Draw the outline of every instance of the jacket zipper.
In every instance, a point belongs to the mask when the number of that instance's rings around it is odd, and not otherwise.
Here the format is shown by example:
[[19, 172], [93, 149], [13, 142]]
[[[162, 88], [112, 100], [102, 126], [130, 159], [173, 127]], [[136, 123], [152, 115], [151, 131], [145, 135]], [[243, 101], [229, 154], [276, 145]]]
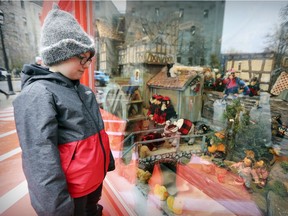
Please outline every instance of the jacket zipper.
[[90, 112], [86, 105], [82, 99], [79, 93], [78, 88], [77, 86], [74, 86], [74, 88], [80, 100], [84, 106], [90, 117], [93, 121], [95, 126], [98, 131], [99, 138], [101, 146], [102, 152], [103, 150], [104, 158], [104, 177], [105, 177], [107, 172], [106, 171], [106, 155], [104, 147], [102, 140], [101, 133], [100, 135], [100, 130], [97, 124], [94, 119], [92, 114]]

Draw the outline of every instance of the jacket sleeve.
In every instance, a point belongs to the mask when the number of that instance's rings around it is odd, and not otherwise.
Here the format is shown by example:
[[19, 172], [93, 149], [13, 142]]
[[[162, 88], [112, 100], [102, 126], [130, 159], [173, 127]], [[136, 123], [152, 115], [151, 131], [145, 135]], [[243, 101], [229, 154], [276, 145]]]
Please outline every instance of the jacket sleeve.
[[31, 84], [31, 86], [26, 87], [13, 102], [16, 127], [22, 151], [22, 162], [23, 170], [27, 180], [30, 197], [32, 205], [38, 215], [45, 216], [51, 215], [56, 216], [60, 216], [73, 215], [74, 207], [73, 201], [68, 192], [65, 176], [62, 170], [58, 148], [57, 135], [58, 126], [57, 119], [57, 113], [53, 96], [50, 92], [46, 90], [44, 86], [36, 84]]

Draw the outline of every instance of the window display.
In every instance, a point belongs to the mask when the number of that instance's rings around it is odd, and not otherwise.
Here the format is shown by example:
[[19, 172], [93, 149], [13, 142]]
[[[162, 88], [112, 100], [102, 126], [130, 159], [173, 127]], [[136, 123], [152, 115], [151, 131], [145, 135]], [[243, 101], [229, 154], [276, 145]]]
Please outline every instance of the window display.
[[[231, 26], [229, 19], [230, 10], [234, 11], [234, 19], [239, 20], [239, 13], [235, 10], [239, 5], [254, 8], [260, 7], [259, 2], [215, 1], [127, 1], [125, 13], [105, 13], [112, 4], [105, 1], [97, 5], [96, 14], [96, 40], [105, 50], [99, 50], [99, 68], [94, 69], [110, 74], [109, 82], [103, 87], [102, 114], [110, 140], [116, 162], [116, 170], [107, 174], [105, 189], [110, 192], [123, 215], [274, 215], [287, 214], [288, 190], [288, 111], [287, 51], [282, 52], [269, 46], [257, 52], [234, 50], [223, 52], [223, 48], [227, 42], [227, 26]], [[287, 6], [282, 2], [278, 12], [283, 15], [278, 27], [287, 35]], [[261, 2], [263, 11], [272, 13], [272, 2]], [[254, 23], [259, 17], [250, 14], [250, 22]], [[241, 33], [241, 25], [233, 24]], [[251, 38], [243, 36], [243, 43]], [[286, 48], [287, 42], [279, 37]], [[272, 39], [272, 32], [267, 32]]]

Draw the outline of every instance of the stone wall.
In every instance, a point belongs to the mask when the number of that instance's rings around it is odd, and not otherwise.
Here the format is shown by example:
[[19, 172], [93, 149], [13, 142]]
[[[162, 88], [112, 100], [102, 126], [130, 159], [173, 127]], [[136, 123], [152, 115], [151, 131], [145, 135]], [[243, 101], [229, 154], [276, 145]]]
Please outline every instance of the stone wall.
[[[282, 121], [285, 125], [288, 125], [288, 111], [287, 113], [288, 102], [277, 98], [273, 96], [266, 92], [261, 92], [261, 96], [255, 96], [251, 97], [247, 96], [241, 97], [241, 103], [243, 103], [246, 109], [250, 111], [253, 106], [254, 108], [258, 102], [261, 110], [262, 107], [263, 109], [263, 103], [268, 103], [268, 105], [267, 109], [270, 109], [271, 117], [272, 117], [278, 114], [281, 114], [282, 118], [281, 117]], [[210, 122], [213, 122], [214, 108], [213, 106], [216, 100], [220, 100], [224, 97], [222, 92], [210, 91], [204, 91], [203, 98], [203, 104], [202, 117], [206, 119]], [[228, 99], [228, 101], [230, 100], [232, 99]]]

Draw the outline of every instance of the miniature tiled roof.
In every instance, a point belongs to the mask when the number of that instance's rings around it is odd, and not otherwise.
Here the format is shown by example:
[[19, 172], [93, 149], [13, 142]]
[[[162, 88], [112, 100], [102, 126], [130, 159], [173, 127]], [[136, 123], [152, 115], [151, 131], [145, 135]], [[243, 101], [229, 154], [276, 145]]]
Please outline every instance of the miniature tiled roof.
[[99, 34], [100, 37], [103, 38], [108, 38], [119, 41], [123, 41], [123, 39], [122, 35], [115, 31], [115, 29], [114, 29], [102, 20], [96, 20], [96, 26], [98, 30]]
[[147, 84], [149, 87], [160, 88], [175, 90], [179, 90], [181, 91], [185, 90], [186, 86], [197, 76], [199, 72], [202, 72], [203, 68], [199, 67], [178, 66], [177, 70], [179, 74], [178, 76], [174, 77], [168, 77], [167, 74], [167, 67], [163, 67], [159, 73], [148, 81]]

